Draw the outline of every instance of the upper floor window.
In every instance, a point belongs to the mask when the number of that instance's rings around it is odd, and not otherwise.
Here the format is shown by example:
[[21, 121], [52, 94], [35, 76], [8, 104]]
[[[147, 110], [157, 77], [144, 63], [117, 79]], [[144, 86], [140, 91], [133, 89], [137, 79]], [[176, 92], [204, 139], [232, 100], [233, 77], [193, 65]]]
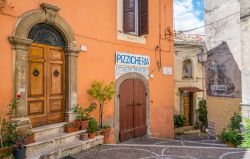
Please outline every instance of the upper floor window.
[[183, 66], [183, 78], [192, 78], [192, 61], [189, 59], [185, 60], [184, 59]]
[[129, 34], [135, 35], [139, 35], [139, 36], [148, 34], [148, 0], [123, 0], [123, 32]]

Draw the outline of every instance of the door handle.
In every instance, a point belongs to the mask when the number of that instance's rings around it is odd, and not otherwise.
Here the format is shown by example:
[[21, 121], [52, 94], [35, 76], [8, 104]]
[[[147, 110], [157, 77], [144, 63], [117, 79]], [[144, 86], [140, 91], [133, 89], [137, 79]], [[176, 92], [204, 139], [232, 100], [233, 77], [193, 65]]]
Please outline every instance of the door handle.
[[141, 106], [143, 104], [141, 103], [138, 103], [133, 105], [137, 106]]

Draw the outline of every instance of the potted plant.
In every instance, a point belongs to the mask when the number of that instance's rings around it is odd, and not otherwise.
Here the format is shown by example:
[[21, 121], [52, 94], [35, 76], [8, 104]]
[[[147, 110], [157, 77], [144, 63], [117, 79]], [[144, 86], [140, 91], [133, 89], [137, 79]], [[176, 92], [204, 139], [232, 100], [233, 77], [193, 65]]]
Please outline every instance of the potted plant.
[[[0, 130], [0, 158], [11, 158], [13, 153], [13, 147], [15, 140], [17, 129], [17, 120], [15, 120], [16, 116], [16, 111], [15, 111], [19, 105], [21, 99], [22, 99], [21, 95], [17, 95], [10, 103], [9, 105], [6, 105], [4, 101], [3, 104], [1, 111]], [[8, 108], [8, 112], [6, 117], [4, 117], [6, 113], [6, 108]]]
[[110, 126], [106, 125], [105, 124], [102, 128], [102, 130], [103, 128], [102, 133], [104, 137], [104, 144], [108, 144], [109, 142], [109, 138], [111, 129]]
[[175, 128], [183, 127], [184, 126], [186, 121], [186, 117], [183, 115], [176, 115], [175, 113], [174, 118], [174, 124]]
[[113, 82], [107, 85], [104, 85], [104, 83], [99, 81], [94, 81], [91, 85], [91, 86], [87, 91], [90, 97], [90, 100], [97, 101], [99, 104], [99, 123], [101, 128], [103, 125], [103, 116], [104, 106], [108, 100], [109, 102], [113, 97], [115, 93], [115, 90]]
[[27, 134], [25, 132], [21, 131], [17, 131], [14, 138], [15, 138], [14, 141], [14, 147], [13, 154], [15, 158], [16, 159], [25, 159], [26, 155], [26, 146], [25, 146], [27, 139]]
[[102, 131], [102, 128], [99, 126], [98, 125], [96, 132], [96, 136], [97, 136], [101, 135]]
[[87, 140], [88, 138], [88, 133], [84, 133], [80, 134], [80, 140]]
[[74, 132], [79, 130], [80, 126], [78, 123], [74, 122], [70, 122], [64, 125], [65, 132], [69, 133]]
[[208, 113], [207, 109], [206, 100], [202, 99], [199, 101], [199, 108], [197, 110], [198, 118], [200, 125], [201, 132], [206, 132], [206, 129], [208, 125], [208, 121], [207, 114]]
[[26, 132], [27, 138], [27, 144], [30, 144], [35, 142], [35, 135], [31, 130], [27, 130]]
[[238, 113], [234, 113], [234, 115], [230, 120], [230, 122], [226, 129], [225, 127], [219, 134], [218, 137], [221, 142], [225, 143], [230, 147], [236, 147], [236, 146], [241, 144], [242, 134], [241, 136], [240, 129], [240, 124], [242, 120], [242, 118], [240, 114]]
[[91, 140], [92, 139], [96, 137], [97, 123], [95, 119], [94, 118], [90, 118], [87, 130], [88, 134], [88, 136]]
[[80, 126], [81, 124], [81, 129], [83, 130], [87, 129], [89, 121], [90, 115], [90, 114], [96, 107], [96, 103], [91, 103], [91, 105], [87, 108], [84, 109], [82, 106], [78, 105], [78, 104], [73, 107], [73, 113], [76, 114], [76, 122], [79, 122]]

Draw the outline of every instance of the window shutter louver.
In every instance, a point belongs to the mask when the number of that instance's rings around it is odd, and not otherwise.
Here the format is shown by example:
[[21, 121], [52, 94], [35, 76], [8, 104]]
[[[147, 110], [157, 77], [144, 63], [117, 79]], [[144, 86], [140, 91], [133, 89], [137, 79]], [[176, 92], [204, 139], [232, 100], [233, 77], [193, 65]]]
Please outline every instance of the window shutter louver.
[[135, 26], [136, 22], [135, 15], [135, 0], [123, 0], [123, 32], [127, 33], [130, 32], [135, 32]]
[[139, 12], [138, 10], [139, 18], [139, 35], [145, 35], [149, 33], [148, 28], [148, 0], [139, 0]]

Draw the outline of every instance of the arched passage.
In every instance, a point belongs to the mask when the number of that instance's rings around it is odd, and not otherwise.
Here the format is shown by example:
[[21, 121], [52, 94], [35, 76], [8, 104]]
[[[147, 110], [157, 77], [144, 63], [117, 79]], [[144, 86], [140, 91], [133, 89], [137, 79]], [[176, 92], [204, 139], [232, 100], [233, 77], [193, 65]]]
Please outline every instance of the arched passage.
[[65, 120], [72, 120], [73, 116], [71, 109], [72, 105], [77, 104], [77, 54], [79, 49], [77, 49], [73, 31], [66, 21], [58, 15], [60, 8], [52, 5], [44, 3], [40, 5], [41, 9], [30, 11], [22, 15], [18, 21], [14, 30], [13, 36], [9, 38], [10, 41], [13, 47], [13, 51], [15, 59], [14, 64], [14, 94], [20, 94], [24, 97], [17, 110], [17, 116], [21, 118], [22, 117], [28, 117], [28, 79], [28, 55], [30, 46], [34, 40], [29, 39], [29, 34], [34, 26], [41, 24], [53, 26], [61, 35], [65, 43], [65, 47], [63, 47], [65, 54], [65, 78], [67, 82], [65, 84], [65, 91], [66, 89], [65, 100], [66, 105], [65, 114]]
[[146, 94], [145, 93], [146, 99], [145, 103], [146, 115], [146, 127], [147, 135], [150, 135], [150, 101], [149, 96], [150, 98], [149, 84], [148, 80], [142, 75], [138, 73], [128, 73], [123, 75], [116, 80], [115, 87], [116, 91], [115, 100], [115, 120], [114, 125], [116, 137], [116, 142], [119, 142], [120, 140], [120, 130], [121, 126], [120, 124], [122, 119], [121, 118], [121, 112], [120, 114], [121, 107], [120, 98], [121, 88], [122, 90], [121, 86], [125, 84], [123, 83], [130, 80], [137, 80], [142, 82], [142, 85], [144, 85]]

